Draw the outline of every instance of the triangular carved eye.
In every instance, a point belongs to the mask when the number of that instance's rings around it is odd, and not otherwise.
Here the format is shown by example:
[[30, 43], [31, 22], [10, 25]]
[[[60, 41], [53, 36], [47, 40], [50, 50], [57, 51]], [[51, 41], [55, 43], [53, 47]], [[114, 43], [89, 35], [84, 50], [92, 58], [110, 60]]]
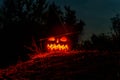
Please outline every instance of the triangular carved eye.
[[55, 37], [51, 37], [47, 39], [49, 40], [47, 41], [55, 41]]
[[60, 41], [65, 42], [67, 41], [67, 39], [64, 35], [64, 37], [62, 37], [61, 36]]

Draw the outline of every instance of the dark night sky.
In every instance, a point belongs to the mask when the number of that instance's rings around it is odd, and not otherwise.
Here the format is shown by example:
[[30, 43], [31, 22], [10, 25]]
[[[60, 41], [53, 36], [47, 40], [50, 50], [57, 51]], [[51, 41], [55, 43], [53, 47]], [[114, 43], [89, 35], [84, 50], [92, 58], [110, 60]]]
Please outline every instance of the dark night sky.
[[66, 4], [71, 6], [72, 9], [76, 11], [77, 18], [80, 19], [84, 20], [86, 24], [84, 33], [85, 38], [87, 38], [93, 33], [99, 34], [100, 33], [108, 33], [112, 30], [110, 30], [111, 26], [111, 23], [110, 18], [114, 16], [118, 13], [120, 13], [120, 0], [47, 0], [51, 2], [54, 1], [60, 6], [61, 6], [61, 9], [65, 4], [66, 6]]
[[[102, 33], [106, 33], [110, 32], [111, 23], [110, 18], [114, 16], [118, 13], [120, 13], [120, 0], [48, 0], [46, 1], [51, 2], [55, 1], [59, 7], [60, 5], [62, 9], [64, 5], [70, 5], [72, 9], [76, 11], [77, 18], [80, 19], [84, 20], [86, 24], [84, 32], [86, 34], [84, 35], [86, 39], [87, 38], [93, 33], [94, 33], [98, 34], [104, 32]], [[0, 5], [2, 4], [2, 0], [0, 0]]]

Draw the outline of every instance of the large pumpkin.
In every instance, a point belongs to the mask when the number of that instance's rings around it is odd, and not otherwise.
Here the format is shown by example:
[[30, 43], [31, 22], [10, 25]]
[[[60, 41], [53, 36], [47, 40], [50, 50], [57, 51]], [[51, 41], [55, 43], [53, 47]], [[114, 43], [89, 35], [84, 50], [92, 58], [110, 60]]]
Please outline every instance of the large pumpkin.
[[50, 37], [48, 38], [46, 46], [48, 52], [49, 51], [66, 51], [70, 50], [70, 41], [66, 36], [63, 36], [59, 37]]

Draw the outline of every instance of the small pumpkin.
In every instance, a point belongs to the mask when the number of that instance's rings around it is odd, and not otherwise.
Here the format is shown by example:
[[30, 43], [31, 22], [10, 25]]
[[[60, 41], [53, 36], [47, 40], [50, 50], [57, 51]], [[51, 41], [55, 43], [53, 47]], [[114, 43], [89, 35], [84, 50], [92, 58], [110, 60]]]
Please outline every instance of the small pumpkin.
[[50, 37], [48, 38], [46, 46], [47, 46], [47, 50], [50, 51], [66, 51], [70, 50], [70, 41], [66, 36], [62, 36], [60, 37]]

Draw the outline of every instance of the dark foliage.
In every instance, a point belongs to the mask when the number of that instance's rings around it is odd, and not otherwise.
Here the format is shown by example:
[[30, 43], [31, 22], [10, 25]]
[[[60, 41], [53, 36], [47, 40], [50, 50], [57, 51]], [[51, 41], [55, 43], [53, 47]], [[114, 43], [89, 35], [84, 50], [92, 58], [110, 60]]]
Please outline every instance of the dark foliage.
[[[23, 61], [28, 59], [27, 51], [24, 47], [24, 45], [31, 44], [32, 35], [33, 37], [34, 35], [36, 39], [40, 38], [44, 37], [43, 32], [44, 34], [44, 25], [41, 23], [45, 20], [42, 19], [42, 16], [47, 5], [46, 6], [45, 0], [35, 0], [37, 1], [31, 0], [6, 0], [4, 1], [4, 5], [1, 9], [2, 16], [1, 17], [1, 24], [3, 27], [4, 28], [0, 30], [1, 31], [0, 35], [1, 33], [1, 48], [2, 46], [1, 50], [0, 59], [2, 60], [0, 60], [2, 64], [12, 63], [14, 62], [15, 64], [18, 60], [18, 56]], [[40, 32], [42, 33], [39, 33]]]
[[116, 36], [120, 36], [120, 17], [118, 13], [115, 17], [111, 18], [112, 24], [112, 28]]
[[[1, 36], [0, 43], [1, 43], [0, 47], [2, 47], [0, 51], [0, 62], [1, 60], [0, 64], [15, 63], [18, 61], [18, 57], [19, 58], [23, 61], [27, 60], [28, 58], [28, 53], [31, 53], [31, 51], [25, 48], [24, 49], [24, 45], [30, 46], [32, 43], [32, 37], [34, 37], [37, 45], [38, 47], [42, 46], [40, 45], [41, 43], [44, 51], [44, 41], [39, 41], [40, 39], [45, 38], [50, 36], [54, 36], [69, 33], [76, 33], [71, 36], [70, 37], [74, 44], [73, 46], [75, 49], [75, 47], [78, 43], [77, 44], [78, 36], [83, 30], [84, 22], [81, 20], [77, 23], [75, 12], [76, 11], [71, 10], [70, 7], [65, 7], [65, 16], [64, 13], [54, 2], [51, 4], [46, 3], [46, 0], [4, 0], [4, 4], [1, 9], [0, 23], [0, 38]], [[10, 58], [9, 59], [9, 60], [6, 59]], [[70, 23], [72, 24], [69, 24]], [[77, 43], [74, 43], [75, 42]]]
[[71, 36], [70, 34], [70, 38], [72, 41], [72, 45], [73, 49], [77, 49], [78, 43], [78, 39], [81, 35], [82, 36], [83, 29], [85, 25], [85, 22], [81, 20], [77, 21], [76, 14], [75, 16], [75, 11], [73, 10], [71, 10], [70, 6], [65, 6], [65, 16], [66, 14], [65, 19], [65, 23], [69, 26], [71, 26], [72, 32], [74, 32]]
[[91, 40], [87, 40], [83, 42], [82, 46], [84, 49], [91, 50], [107, 51], [113, 52], [117, 51], [118, 53], [120, 49], [120, 18], [118, 14], [114, 17], [112, 19], [111, 17], [112, 25], [112, 29], [113, 33], [112, 31], [111, 35], [108, 35], [104, 33], [98, 34], [100, 35], [93, 34], [90, 39]]

